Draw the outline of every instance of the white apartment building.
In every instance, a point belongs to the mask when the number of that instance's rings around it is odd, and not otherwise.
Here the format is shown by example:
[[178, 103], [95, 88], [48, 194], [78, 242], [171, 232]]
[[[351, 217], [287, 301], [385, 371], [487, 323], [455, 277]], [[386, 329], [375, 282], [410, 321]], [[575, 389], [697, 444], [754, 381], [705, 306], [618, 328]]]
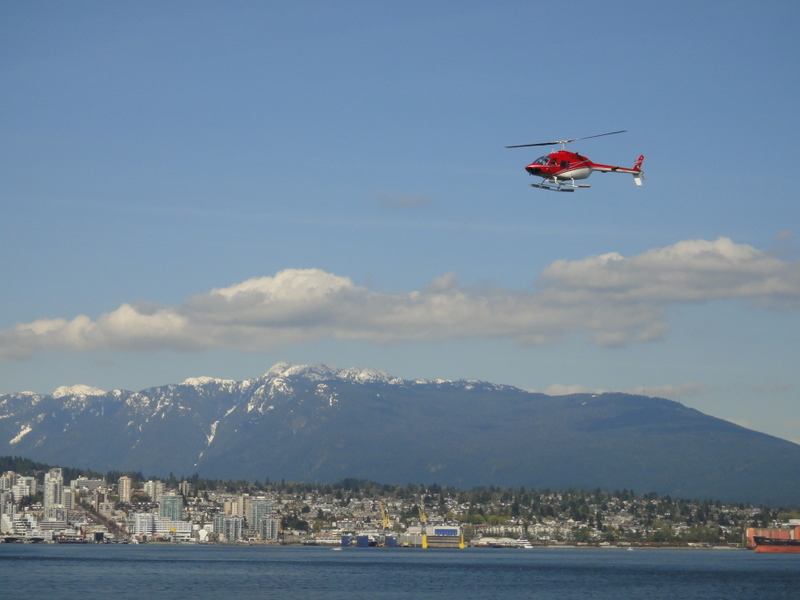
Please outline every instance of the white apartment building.
[[123, 476], [118, 479], [117, 489], [119, 497], [119, 501], [126, 504], [130, 503], [131, 499], [132, 491], [132, 481], [130, 477], [126, 476]]
[[152, 513], [133, 513], [129, 518], [129, 532], [135, 536], [142, 535], [158, 535], [164, 537], [168, 537], [175, 541], [187, 541], [191, 538], [192, 528], [192, 524], [184, 521], [173, 521]]
[[144, 485], [144, 490], [146, 495], [150, 497], [151, 501], [158, 503], [160, 502], [165, 490], [165, 486], [163, 482], [156, 480], [149, 480]]
[[43, 504], [45, 511], [55, 507], [59, 507], [63, 506], [63, 477], [61, 468], [52, 468], [44, 475]]

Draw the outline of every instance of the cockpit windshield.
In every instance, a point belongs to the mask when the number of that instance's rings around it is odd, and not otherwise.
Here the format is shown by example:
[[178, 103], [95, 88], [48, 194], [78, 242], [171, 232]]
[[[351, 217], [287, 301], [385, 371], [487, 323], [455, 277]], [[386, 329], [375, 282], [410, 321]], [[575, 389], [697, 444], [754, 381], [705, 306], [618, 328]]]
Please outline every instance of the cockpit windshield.
[[535, 160], [532, 164], [546, 166], [548, 163], [549, 155], [545, 155]]

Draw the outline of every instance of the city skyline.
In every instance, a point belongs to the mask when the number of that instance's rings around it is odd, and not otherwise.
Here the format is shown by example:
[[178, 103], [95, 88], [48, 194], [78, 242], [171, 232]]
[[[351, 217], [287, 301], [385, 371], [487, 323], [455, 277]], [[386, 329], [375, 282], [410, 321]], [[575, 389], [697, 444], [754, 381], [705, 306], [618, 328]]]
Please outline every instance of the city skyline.
[[[210, 481], [193, 479], [198, 487], [187, 481], [152, 479], [134, 482], [135, 496], [128, 502], [121, 502], [122, 487], [132, 483], [128, 476], [120, 476], [116, 483], [81, 476], [68, 483], [80, 502], [46, 508], [31, 501], [39, 491], [46, 497], [48, 481], [61, 478], [61, 467], [44, 472], [41, 487], [34, 478], [9, 471], [0, 474], [0, 533], [6, 541], [108, 542], [253, 543], [369, 546], [373, 545], [464, 548], [466, 542], [477, 547], [530, 547], [529, 538], [543, 545], [574, 543], [599, 545], [662, 544], [670, 545], [703, 544], [752, 548], [753, 526], [774, 527], [772, 534], [782, 536], [797, 528], [796, 511], [708, 500], [690, 500], [651, 493], [636, 496], [633, 491], [536, 490], [523, 488], [483, 487], [470, 490], [437, 486], [395, 486], [360, 480], [345, 480], [336, 484], [271, 483], [227, 482], [224, 489]], [[164, 491], [159, 501], [147, 495], [157, 489]], [[517, 539], [496, 539], [508, 534]]]

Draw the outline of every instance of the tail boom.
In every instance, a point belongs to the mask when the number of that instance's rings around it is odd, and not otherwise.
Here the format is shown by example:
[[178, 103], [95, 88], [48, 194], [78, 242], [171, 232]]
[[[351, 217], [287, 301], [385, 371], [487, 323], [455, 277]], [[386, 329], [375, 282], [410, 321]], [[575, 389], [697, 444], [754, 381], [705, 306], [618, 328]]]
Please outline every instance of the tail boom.
[[636, 161], [633, 168], [629, 168], [592, 163], [591, 167], [593, 171], [623, 173], [632, 174], [636, 185], [642, 185], [642, 180], [644, 176], [643, 170], [641, 168], [644, 159], [644, 155], [641, 155]]

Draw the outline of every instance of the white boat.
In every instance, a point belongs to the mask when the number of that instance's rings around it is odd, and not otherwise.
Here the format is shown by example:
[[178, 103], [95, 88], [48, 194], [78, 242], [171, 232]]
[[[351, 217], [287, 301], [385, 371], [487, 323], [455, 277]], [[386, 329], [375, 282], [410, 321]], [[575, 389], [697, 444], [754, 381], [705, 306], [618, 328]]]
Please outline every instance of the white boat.
[[516, 541], [516, 547], [524, 549], [533, 549], [533, 547], [528, 539], [521, 534], [520, 533], [520, 537]]

